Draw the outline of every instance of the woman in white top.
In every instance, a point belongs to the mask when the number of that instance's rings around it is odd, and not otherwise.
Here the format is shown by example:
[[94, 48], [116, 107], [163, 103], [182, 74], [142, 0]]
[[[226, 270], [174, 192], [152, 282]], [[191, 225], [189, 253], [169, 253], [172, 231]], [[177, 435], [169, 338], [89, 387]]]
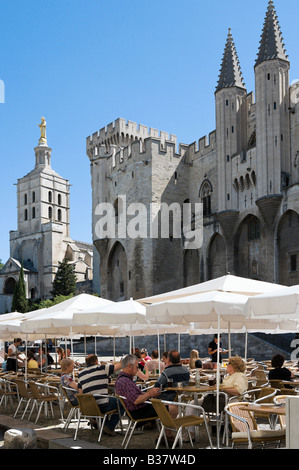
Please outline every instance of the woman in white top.
[[236, 356], [237, 357], [231, 357], [228, 362], [227, 368], [227, 372], [228, 376], [224, 377], [222, 385], [221, 390], [228, 394], [230, 397], [234, 396], [238, 396], [242, 394], [247, 391], [248, 387], [248, 382], [245, 371], [246, 371], [246, 366], [244, 361], [240, 357]]

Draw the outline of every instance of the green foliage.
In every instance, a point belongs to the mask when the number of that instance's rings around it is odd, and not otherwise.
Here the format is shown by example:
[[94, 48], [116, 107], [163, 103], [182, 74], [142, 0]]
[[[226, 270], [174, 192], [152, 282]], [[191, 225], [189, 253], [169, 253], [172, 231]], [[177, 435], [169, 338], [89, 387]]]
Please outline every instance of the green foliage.
[[22, 263], [18, 282], [16, 282], [13, 296], [12, 305], [12, 311], [17, 311], [23, 313], [27, 312], [28, 310], [28, 304], [26, 296], [26, 288], [24, 279], [23, 264], [24, 263]]
[[52, 306], [60, 303], [74, 296], [72, 294], [68, 296], [59, 295], [52, 299], [48, 299], [44, 300], [40, 299], [36, 299], [29, 301], [29, 311], [32, 311], [45, 308], [48, 308]]
[[73, 265], [68, 263], [66, 258], [61, 262], [59, 262], [58, 269], [54, 280], [52, 284], [53, 288], [51, 292], [54, 298], [58, 296], [68, 296], [76, 293], [76, 285], [77, 279], [75, 274]]

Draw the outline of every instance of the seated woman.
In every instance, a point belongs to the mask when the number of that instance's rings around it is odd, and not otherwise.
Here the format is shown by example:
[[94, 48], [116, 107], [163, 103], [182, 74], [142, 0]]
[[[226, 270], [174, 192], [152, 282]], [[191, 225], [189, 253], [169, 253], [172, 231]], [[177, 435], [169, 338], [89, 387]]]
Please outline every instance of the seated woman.
[[[78, 394], [78, 386], [77, 382], [75, 382], [72, 373], [73, 375], [74, 366], [74, 362], [72, 359], [66, 358], [67, 359], [62, 359], [61, 364], [61, 384], [62, 386], [67, 388], [66, 392], [71, 402], [74, 406], [78, 405], [78, 401], [76, 395], [77, 392]], [[68, 389], [73, 389], [73, 392], [72, 390]]]
[[199, 358], [199, 354], [197, 350], [192, 350], [190, 354], [190, 364], [189, 362], [190, 369], [202, 368], [202, 362]]
[[227, 368], [227, 372], [228, 376], [224, 377], [222, 385], [221, 390], [228, 394], [230, 397], [235, 396], [237, 397], [247, 391], [248, 387], [248, 381], [246, 375], [246, 365], [244, 361], [240, 357], [236, 356], [237, 357], [231, 357], [228, 362]]
[[38, 369], [38, 363], [35, 359], [35, 356], [33, 352], [31, 351], [29, 351], [27, 355], [27, 369]]
[[[237, 397], [247, 391], [248, 387], [248, 381], [246, 375], [246, 364], [240, 357], [236, 356], [229, 359], [227, 367], [227, 375], [224, 379], [221, 387], [221, 391], [225, 392], [229, 398], [233, 397]], [[209, 394], [205, 394], [197, 403], [205, 409], [205, 397]], [[209, 406], [214, 406], [216, 411], [216, 396], [212, 395], [214, 401], [214, 405], [209, 399]], [[194, 409], [190, 408], [187, 408], [186, 415], [190, 415], [194, 414]], [[194, 437], [195, 431], [193, 426], [189, 428], [192, 437]], [[222, 409], [224, 406], [224, 402], [221, 405]], [[190, 402], [193, 404], [195, 402]]]
[[283, 366], [285, 359], [282, 355], [278, 354], [277, 354], [272, 357], [271, 364], [273, 368], [269, 372], [269, 380], [281, 380], [290, 381], [293, 377], [294, 376], [290, 370], [284, 367]]

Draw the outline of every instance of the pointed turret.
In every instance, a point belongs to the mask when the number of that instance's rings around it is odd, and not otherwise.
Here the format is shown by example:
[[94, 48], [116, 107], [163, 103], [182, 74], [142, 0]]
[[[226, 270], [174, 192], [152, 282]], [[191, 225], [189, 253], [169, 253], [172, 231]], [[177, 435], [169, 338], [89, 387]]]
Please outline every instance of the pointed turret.
[[222, 61], [218, 84], [216, 89], [216, 93], [217, 92], [224, 88], [234, 87], [245, 88], [245, 84], [242, 76], [241, 69], [236, 49], [231, 32], [231, 29], [229, 28], [228, 36]]
[[288, 61], [288, 58], [283, 40], [281, 31], [278, 19], [273, 2], [274, 1], [270, 0], [264, 23], [263, 31], [261, 37], [260, 46], [255, 66], [257, 66], [261, 63], [267, 60], [278, 59]]

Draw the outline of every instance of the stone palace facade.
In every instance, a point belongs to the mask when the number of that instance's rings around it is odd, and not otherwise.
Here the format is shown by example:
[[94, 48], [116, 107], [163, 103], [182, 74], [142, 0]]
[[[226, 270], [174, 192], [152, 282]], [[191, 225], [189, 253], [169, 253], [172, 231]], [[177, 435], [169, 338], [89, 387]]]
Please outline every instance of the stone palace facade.
[[[209, 135], [190, 145], [177, 143], [176, 136], [123, 119], [119, 119], [87, 137], [87, 153], [91, 167], [94, 258], [94, 289], [104, 297], [115, 300], [150, 296], [224, 275], [229, 272], [235, 275], [288, 285], [299, 284], [299, 82], [290, 85], [289, 73], [290, 65], [273, 2], [269, 1], [254, 69], [255, 77], [255, 93], [247, 91], [243, 78], [235, 44], [230, 29], [227, 38], [215, 95], [216, 127]], [[203, 203], [203, 244], [199, 250], [185, 249], [183, 240], [169, 235], [168, 239], [157, 238], [99, 237], [96, 230], [99, 204], [108, 202], [113, 205], [116, 225], [120, 216], [125, 210], [123, 199], [125, 194], [127, 204], [142, 203], [149, 208], [151, 203]]]

